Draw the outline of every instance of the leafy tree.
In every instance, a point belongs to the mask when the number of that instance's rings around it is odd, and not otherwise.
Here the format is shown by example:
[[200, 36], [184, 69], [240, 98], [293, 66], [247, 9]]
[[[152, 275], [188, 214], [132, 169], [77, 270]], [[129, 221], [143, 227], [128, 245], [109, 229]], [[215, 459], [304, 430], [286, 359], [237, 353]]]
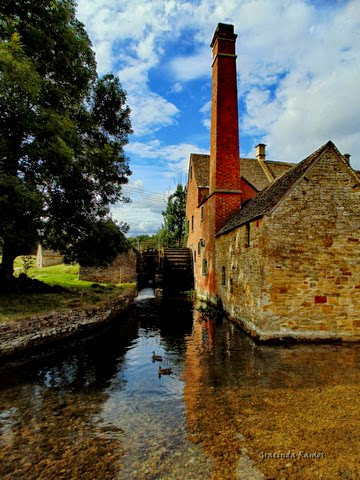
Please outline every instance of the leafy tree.
[[164, 225], [159, 234], [166, 242], [168, 246], [182, 246], [185, 233], [185, 218], [186, 196], [186, 188], [181, 183], [177, 183], [175, 192], [169, 196], [166, 208], [162, 213], [164, 220]]
[[69, 252], [65, 260], [70, 261], [75, 259], [83, 266], [98, 266], [110, 264], [116, 255], [129, 249], [130, 245], [124, 234], [129, 230], [128, 224], [118, 224], [110, 218], [99, 221], [89, 229], [89, 234], [86, 238], [82, 238], [75, 246], [72, 252]]
[[[122, 194], [122, 187], [131, 173], [123, 148], [131, 131], [130, 112], [118, 78], [110, 74], [98, 79], [93, 51], [84, 27], [75, 17], [75, 0], [5, 0], [0, 6], [0, 242], [3, 252], [0, 268], [0, 283], [9, 279], [13, 274], [13, 262], [16, 256], [29, 254], [37, 241], [46, 241], [48, 246], [56, 249], [69, 258], [75, 258], [80, 252], [79, 246], [86, 248], [86, 240], [101, 232], [107, 237], [110, 231], [114, 234], [116, 229], [109, 219], [109, 204], [121, 200], [126, 201]], [[94, 264], [101, 260], [94, 258]]]
[[131, 246], [131, 247], [135, 248], [139, 251], [141, 251], [145, 250], [149, 248], [156, 249], [159, 247], [159, 240], [156, 234], [154, 235], [141, 234], [134, 237], [129, 237], [128, 240]]

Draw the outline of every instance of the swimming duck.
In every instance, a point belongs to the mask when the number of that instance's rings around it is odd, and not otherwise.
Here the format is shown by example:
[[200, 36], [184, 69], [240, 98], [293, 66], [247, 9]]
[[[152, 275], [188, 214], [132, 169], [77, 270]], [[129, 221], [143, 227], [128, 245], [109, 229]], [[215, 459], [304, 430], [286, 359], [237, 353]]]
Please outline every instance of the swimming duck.
[[153, 362], [158, 361], [162, 362], [163, 359], [162, 358], [160, 355], [156, 355], [154, 350], [152, 353], [152, 360]]
[[168, 375], [172, 374], [172, 369], [170, 368], [161, 368], [160, 365], [158, 371], [159, 377], [161, 377], [161, 375]]

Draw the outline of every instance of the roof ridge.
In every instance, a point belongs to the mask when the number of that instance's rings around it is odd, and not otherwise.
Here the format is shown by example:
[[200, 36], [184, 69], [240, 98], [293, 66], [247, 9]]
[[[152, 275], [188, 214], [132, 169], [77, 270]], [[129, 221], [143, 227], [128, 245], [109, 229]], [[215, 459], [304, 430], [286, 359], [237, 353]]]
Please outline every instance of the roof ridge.
[[220, 235], [236, 228], [251, 220], [262, 216], [277, 205], [291, 188], [294, 186], [297, 181], [305, 175], [308, 169], [315, 160], [330, 147], [332, 148], [342, 157], [340, 153], [332, 141], [328, 141], [318, 149], [291, 168], [273, 182], [258, 193], [241, 209], [237, 210], [229, 219], [216, 236]]

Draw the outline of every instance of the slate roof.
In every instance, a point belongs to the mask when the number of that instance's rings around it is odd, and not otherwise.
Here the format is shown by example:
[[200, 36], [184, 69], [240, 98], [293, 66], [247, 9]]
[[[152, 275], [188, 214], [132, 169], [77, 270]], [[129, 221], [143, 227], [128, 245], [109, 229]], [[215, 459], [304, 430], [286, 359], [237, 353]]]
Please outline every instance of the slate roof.
[[296, 182], [303, 176], [314, 161], [324, 152], [329, 148], [333, 148], [337, 152], [340, 157], [342, 157], [333, 142], [329, 141], [298, 164], [286, 172], [267, 187], [252, 198], [243, 207], [233, 214], [216, 236], [220, 235], [234, 229], [271, 211], [280, 201]]
[[191, 159], [193, 166], [193, 174], [195, 177], [196, 182], [198, 186], [209, 186], [209, 162], [210, 156], [202, 154], [191, 154]]
[[[259, 191], [261, 191], [269, 185], [269, 182], [262, 168], [257, 159], [253, 158], [240, 158], [240, 168], [241, 176]], [[193, 166], [193, 173], [198, 186], [209, 186], [209, 164], [210, 156], [203, 154], [191, 154], [191, 158]], [[277, 178], [296, 164], [290, 163], [269, 161], [265, 161], [266, 164], [275, 178]]]

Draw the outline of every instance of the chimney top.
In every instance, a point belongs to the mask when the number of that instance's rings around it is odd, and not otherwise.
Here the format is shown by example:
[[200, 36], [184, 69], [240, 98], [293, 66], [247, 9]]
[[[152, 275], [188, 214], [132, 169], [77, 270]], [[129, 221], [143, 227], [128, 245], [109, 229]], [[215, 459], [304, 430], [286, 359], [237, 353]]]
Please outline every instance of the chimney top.
[[346, 152], [343, 156], [347, 162], [349, 164], [350, 164], [350, 160], [351, 154], [347, 153]]
[[215, 31], [210, 47], [212, 48], [214, 45], [218, 37], [219, 38], [226, 39], [235, 41], [238, 35], [234, 33], [234, 25], [221, 23], [218, 23], [218, 25]]
[[256, 158], [259, 160], [265, 160], [266, 156], [265, 150], [266, 144], [259, 143], [255, 148], [256, 148]]

